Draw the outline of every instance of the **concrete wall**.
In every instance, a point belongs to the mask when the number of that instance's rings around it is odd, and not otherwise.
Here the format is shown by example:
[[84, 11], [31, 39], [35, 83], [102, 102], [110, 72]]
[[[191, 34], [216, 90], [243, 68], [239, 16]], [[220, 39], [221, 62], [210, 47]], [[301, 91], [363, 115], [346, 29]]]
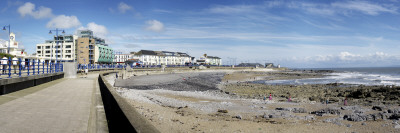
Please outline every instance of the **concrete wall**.
[[63, 72], [65, 73], [64, 77], [67, 78], [76, 78], [77, 76], [77, 70], [78, 72], [76, 65], [77, 67], [77, 63], [75, 62], [64, 62], [63, 65], [64, 66], [63, 69], [64, 69]]
[[119, 95], [109, 83], [104, 80], [103, 76], [110, 74], [115, 74], [115, 72], [108, 72], [104, 73], [101, 73], [98, 79], [99, 81], [99, 85], [105, 110], [108, 123], [108, 127], [110, 132], [130, 132], [153, 133], [159, 133], [159, 131], [148, 121], [132, 106], [128, 102], [127, 100]]
[[65, 77], [63, 72], [58, 72], [60, 73], [55, 73], [40, 75], [23, 76], [18, 78], [2, 79], [0, 79], [0, 95], [2, 95], [10, 93], [27, 88], [42, 84], [48, 82]]

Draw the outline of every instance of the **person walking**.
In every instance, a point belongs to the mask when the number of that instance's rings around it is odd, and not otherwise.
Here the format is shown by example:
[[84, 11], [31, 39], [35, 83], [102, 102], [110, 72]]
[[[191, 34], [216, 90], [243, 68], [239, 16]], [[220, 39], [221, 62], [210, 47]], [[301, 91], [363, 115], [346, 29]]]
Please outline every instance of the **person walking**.
[[87, 78], [88, 72], [88, 67], [86, 67], [85, 70], [85, 78]]
[[344, 106], [347, 106], [347, 97], [345, 97], [344, 104]]
[[7, 57], [3, 57], [1, 61], [2, 69], [2, 74], [6, 74], [7, 64], [8, 66], [7, 62], [8, 64], [8, 58]]
[[25, 70], [25, 59], [24, 59], [23, 60], [22, 59], [20, 63], [21, 65], [21, 70]]
[[272, 100], [272, 94], [270, 92], [269, 99], [270, 100]]
[[18, 57], [17, 59], [15, 55], [12, 59], [12, 63], [14, 71], [14, 74], [16, 74], [16, 70], [18, 65]]

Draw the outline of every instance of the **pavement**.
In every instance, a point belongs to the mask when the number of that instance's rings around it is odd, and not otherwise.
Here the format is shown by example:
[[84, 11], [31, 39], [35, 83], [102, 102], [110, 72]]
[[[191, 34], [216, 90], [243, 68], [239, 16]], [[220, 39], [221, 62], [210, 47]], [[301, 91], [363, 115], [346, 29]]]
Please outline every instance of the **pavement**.
[[76, 133], [97, 132], [108, 132], [107, 126], [104, 114], [104, 110], [102, 104], [98, 87], [98, 73], [91, 73], [85, 78], [80, 77], [71, 79], [65, 78], [61, 79], [19, 91], [5, 95], [0, 96], [0, 133], [56, 133], [68, 133], [72, 132]]

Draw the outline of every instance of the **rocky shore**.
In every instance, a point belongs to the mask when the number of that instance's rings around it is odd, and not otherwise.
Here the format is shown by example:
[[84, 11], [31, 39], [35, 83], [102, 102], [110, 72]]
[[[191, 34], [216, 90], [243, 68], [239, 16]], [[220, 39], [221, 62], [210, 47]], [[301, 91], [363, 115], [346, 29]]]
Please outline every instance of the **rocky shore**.
[[[256, 70], [224, 70], [192, 71], [179, 73], [159, 74], [151, 75], [136, 73], [136, 76], [123, 80], [115, 80], [110, 76], [108, 81], [114, 83], [120, 94], [130, 100], [133, 106], [138, 110], [161, 131], [166, 132], [320, 132], [324, 131], [333, 132], [400, 132], [400, 126], [398, 122], [400, 114], [399, 97], [400, 88], [396, 86], [370, 86], [338, 84], [339, 83], [307, 85], [269, 85], [252, 82], [258, 80], [297, 79], [323, 77], [332, 71], [276, 71], [263, 69]], [[268, 100], [271, 93], [272, 99]], [[344, 106], [345, 98], [347, 105]]]

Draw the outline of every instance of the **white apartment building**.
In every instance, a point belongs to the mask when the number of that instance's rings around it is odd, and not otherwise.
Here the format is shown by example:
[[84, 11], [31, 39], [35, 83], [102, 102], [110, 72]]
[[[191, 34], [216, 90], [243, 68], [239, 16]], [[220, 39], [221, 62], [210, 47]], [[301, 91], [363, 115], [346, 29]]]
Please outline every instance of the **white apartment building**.
[[124, 54], [117, 52], [115, 52], [114, 55], [113, 62], [116, 64], [125, 64], [125, 60], [126, 61], [133, 58], [134, 55], [132, 54]]
[[[52, 60], [56, 60], [56, 55], [58, 60], [60, 60], [68, 62], [72, 62], [75, 60], [76, 54], [75, 49], [76, 51], [76, 46], [75, 40], [76, 42], [77, 36], [75, 35], [59, 35], [58, 37], [54, 35], [54, 40], [46, 40], [45, 43], [39, 44], [36, 45], [36, 56], [41, 59], [43, 59], [47, 61]], [[58, 40], [58, 44], [57, 46], [57, 42]]]
[[215, 65], [219, 66], [222, 65], [222, 61], [221, 58], [220, 58], [216, 56], [207, 56], [207, 54], [205, 54], [201, 57], [199, 58], [201, 59], [196, 60], [196, 63], [200, 65]]
[[160, 51], [142, 50], [134, 54], [133, 59], [139, 59], [142, 63], [143, 61], [143, 65], [184, 65], [190, 63], [191, 63], [191, 58], [188, 54], [179, 52]]

